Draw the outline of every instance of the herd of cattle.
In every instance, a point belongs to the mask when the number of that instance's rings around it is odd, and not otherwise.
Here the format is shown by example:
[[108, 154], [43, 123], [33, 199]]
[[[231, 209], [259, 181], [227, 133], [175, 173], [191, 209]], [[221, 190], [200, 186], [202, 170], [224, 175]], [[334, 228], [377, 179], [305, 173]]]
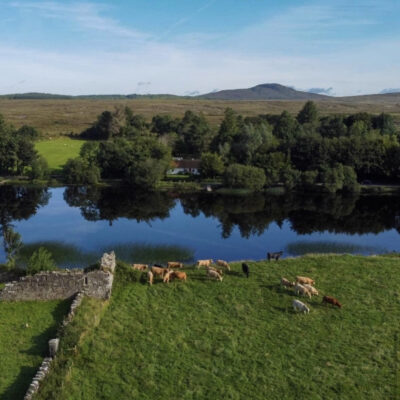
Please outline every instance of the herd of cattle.
[[[314, 287], [315, 281], [308, 277], [301, 276], [297, 276], [295, 282], [291, 282], [282, 276], [281, 281], [281, 285], [288, 288], [294, 288], [294, 293], [297, 295], [307, 296], [310, 300], [313, 295], [318, 296], [320, 292]], [[292, 305], [295, 311], [300, 311], [308, 314], [310, 310], [308, 306], [299, 300], [295, 299], [292, 303]], [[323, 298], [322, 302], [331, 304], [340, 308], [342, 307], [341, 303], [334, 297], [325, 295]]]
[[[175, 279], [185, 282], [187, 281], [187, 273], [178, 270], [183, 268], [184, 264], [180, 262], [168, 262], [167, 267], [157, 264], [150, 266], [146, 264], [133, 264], [132, 269], [142, 271], [147, 273], [147, 281], [149, 285], [153, 285], [155, 278], [158, 277], [166, 284]], [[319, 296], [319, 292], [315, 287], [315, 281], [309, 277], [301, 276], [297, 276], [294, 283], [283, 277], [281, 279], [281, 285], [289, 289], [294, 289], [295, 295], [307, 296], [310, 300], [312, 296]], [[209, 278], [223, 282], [223, 270], [231, 271], [229, 263], [223, 260], [216, 260], [216, 267], [213, 266], [213, 259], [206, 260], [198, 260], [196, 266], [198, 269], [204, 267]], [[299, 300], [295, 299], [292, 304], [294, 310], [309, 313], [310, 309], [306, 304]], [[334, 297], [325, 295], [321, 303], [328, 303], [341, 308], [341, 303]], [[248, 279], [251, 271], [248, 263], [242, 263], [242, 271]], [[274, 259], [278, 261], [283, 252], [276, 253], [267, 253], [268, 260]]]

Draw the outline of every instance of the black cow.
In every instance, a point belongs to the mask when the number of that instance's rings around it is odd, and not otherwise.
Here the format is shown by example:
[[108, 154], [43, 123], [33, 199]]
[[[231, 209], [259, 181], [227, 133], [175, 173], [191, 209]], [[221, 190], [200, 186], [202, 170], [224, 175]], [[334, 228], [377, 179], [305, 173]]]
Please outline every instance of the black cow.
[[267, 253], [267, 257], [270, 262], [271, 259], [275, 259], [277, 262], [282, 255], [283, 255], [283, 251], [279, 251], [281, 252], [275, 252], [271, 253], [269, 252]]
[[242, 263], [242, 269], [243, 273], [247, 276], [248, 279], [249, 277], [249, 267], [247, 263]]

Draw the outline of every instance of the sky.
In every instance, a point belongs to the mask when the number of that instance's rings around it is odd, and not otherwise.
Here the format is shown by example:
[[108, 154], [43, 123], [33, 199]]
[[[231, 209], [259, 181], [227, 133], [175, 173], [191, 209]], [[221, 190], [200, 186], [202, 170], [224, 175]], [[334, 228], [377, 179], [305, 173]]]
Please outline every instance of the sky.
[[29, 92], [33, 91], [74, 95], [95, 94], [168, 93], [182, 95], [193, 95], [217, 90], [250, 87], [264, 83], [278, 83], [298, 89], [339, 96], [386, 92], [400, 89], [400, 0], [162, 0], [23, 1], [0, 1], [0, 94]]

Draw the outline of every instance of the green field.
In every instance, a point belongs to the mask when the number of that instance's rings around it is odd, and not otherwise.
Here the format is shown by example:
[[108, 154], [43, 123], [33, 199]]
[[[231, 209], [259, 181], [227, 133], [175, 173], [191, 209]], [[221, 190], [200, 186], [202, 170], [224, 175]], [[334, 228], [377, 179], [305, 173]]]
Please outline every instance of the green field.
[[[240, 271], [240, 264], [233, 264], [233, 272], [226, 274], [223, 283], [208, 280], [204, 270], [187, 269], [188, 282], [158, 283], [149, 288], [139, 274], [120, 263], [111, 300], [95, 324], [94, 310], [101, 303], [86, 299], [72, 324], [68, 326], [56, 367], [40, 391], [39, 399], [75, 400], [104, 399], [175, 399], [397, 399], [400, 394], [400, 259], [395, 257], [327, 256], [306, 256], [306, 257], [270, 262], [250, 263], [251, 275], [247, 280]], [[280, 287], [279, 282], [281, 275], [293, 280], [297, 274], [314, 277], [319, 292], [337, 297], [343, 304], [342, 310], [321, 304], [321, 296], [304, 300], [311, 308], [310, 314], [297, 314], [292, 309], [293, 292]]]
[[48, 355], [48, 340], [53, 338], [63, 318], [68, 313], [69, 301], [52, 301], [48, 302], [0, 302], [0, 400], [17, 400], [22, 399], [44, 357]]
[[81, 148], [85, 141], [66, 138], [59, 138], [55, 139], [47, 140], [36, 142], [35, 146], [40, 155], [44, 156], [48, 162], [49, 166], [52, 171], [59, 171], [68, 159], [77, 157]]

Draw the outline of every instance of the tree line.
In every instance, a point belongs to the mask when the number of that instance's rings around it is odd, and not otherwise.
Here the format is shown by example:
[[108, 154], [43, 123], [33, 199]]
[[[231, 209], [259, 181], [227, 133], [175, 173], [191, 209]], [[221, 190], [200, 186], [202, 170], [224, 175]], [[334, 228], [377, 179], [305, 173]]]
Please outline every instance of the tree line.
[[297, 188], [308, 189], [317, 185], [327, 191], [358, 191], [360, 182], [367, 180], [378, 182], [398, 182], [400, 175], [400, 135], [392, 116], [384, 113], [377, 115], [362, 112], [349, 115], [320, 116], [316, 104], [309, 100], [295, 117], [286, 111], [278, 115], [267, 114], [254, 117], [245, 117], [228, 108], [219, 127], [212, 127], [203, 114], [187, 111], [182, 118], [175, 118], [168, 115], [155, 115], [150, 122], [128, 108], [117, 108], [114, 112], [104, 111], [90, 128], [81, 133], [81, 137], [90, 140], [82, 149], [79, 159], [69, 162], [65, 170], [67, 181], [78, 183], [92, 183], [101, 178], [121, 178], [134, 185], [153, 187], [164, 176], [170, 165], [171, 157], [201, 158], [201, 175], [205, 178], [221, 178], [226, 186], [259, 190], [266, 186], [282, 184], [288, 189]]
[[[212, 126], [202, 113], [187, 111], [181, 119], [167, 115], [155, 115], [150, 122], [127, 107], [118, 107], [113, 112], [103, 111], [91, 126], [79, 135], [88, 141], [83, 145], [79, 157], [69, 160], [63, 168], [63, 176], [66, 183], [77, 184], [94, 184], [103, 179], [118, 179], [130, 185], [151, 189], [156, 187], [171, 167], [172, 157], [195, 158], [201, 160], [201, 177], [209, 179], [219, 179], [227, 187], [260, 190], [265, 187], [282, 184], [288, 189], [298, 188], [303, 190], [319, 188], [331, 192], [342, 191], [357, 192], [362, 181], [399, 183], [400, 175], [400, 133], [392, 116], [384, 113], [375, 115], [363, 112], [354, 114], [325, 116], [319, 114], [316, 104], [309, 100], [296, 116], [285, 111], [278, 115], [264, 114], [253, 117], [244, 117], [230, 108], [226, 109], [223, 119], [218, 126]], [[33, 127], [25, 126], [16, 130], [0, 116], [0, 175], [27, 175], [34, 179], [45, 178], [48, 173], [46, 162], [34, 149], [34, 142], [39, 134]]]

